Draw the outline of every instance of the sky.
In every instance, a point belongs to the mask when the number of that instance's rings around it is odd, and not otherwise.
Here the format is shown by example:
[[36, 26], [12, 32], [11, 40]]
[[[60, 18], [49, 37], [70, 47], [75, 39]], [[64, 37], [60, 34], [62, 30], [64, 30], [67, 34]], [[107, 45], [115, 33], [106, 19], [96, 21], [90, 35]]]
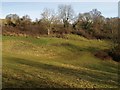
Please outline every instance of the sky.
[[[3, 2], [73, 2], [73, 0], [0, 0]], [[74, 2], [119, 2], [119, 0], [74, 0]]]
[[2, 2], [2, 14], [0, 14], [0, 18], [5, 18], [6, 15], [11, 14], [16, 14], [20, 16], [21, 18], [23, 15], [27, 15], [25, 14], [29, 15], [32, 20], [35, 20], [37, 18], [39, 19], [41, 15], [41, 14], [44, 10], [46, 8], [53, 9], [56, 13], [58, 9], [58, 7], [59, 5], [64, 4], [71, 5], [74, 10], [74, 11], [76, 14], [77, 15], [78, 13], [82, 13], [91, 11], [93, 9], [98, 9], [96, 10], [101, 11], [102, 15], [106, 17], [117, 17], [118, 15], [118, 2]]

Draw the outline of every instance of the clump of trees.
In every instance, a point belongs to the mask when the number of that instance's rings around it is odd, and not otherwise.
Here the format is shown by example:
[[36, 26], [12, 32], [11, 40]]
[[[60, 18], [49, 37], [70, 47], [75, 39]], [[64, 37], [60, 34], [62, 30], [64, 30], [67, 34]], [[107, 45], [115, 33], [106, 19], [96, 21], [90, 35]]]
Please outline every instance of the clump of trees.
[[49, 35], [58, 35], [58, 34], [62, 36], [62, 35], [67, 34], [75, 34], [83, 36], [90, 39], [92, 38], [101, 39], [110, 39], [115, 41], [118, 32], [117, 27], [118, 19], [117, 17], [111, 18], [105, 18], [102, 14], [101, 12], [96, 9], [94, 9], [88, 12], [83, 13], [79, 13], [76, 17], [74, 11], [74, 10], [71, 5], [59, 5], [58, 8], [58, 12], [54, 12], [54, 10], [46, 8], [45, 8], [41, 14], [41, 18], [34, 21], [32, 21], [29, 15], [26, 15], [22, 17], [20, 17], [16, 14], [11, 14], [7, 15], [3, 23], [3, 34], [7, 33], [5, 32], [10, 32], [10, 30], [8, 29], [12, 28], [12, 32], [19, 33], [24, 33], [30, 35], [32, 34], [33, 36], [40, 35], [44, 35], [42, 34]]

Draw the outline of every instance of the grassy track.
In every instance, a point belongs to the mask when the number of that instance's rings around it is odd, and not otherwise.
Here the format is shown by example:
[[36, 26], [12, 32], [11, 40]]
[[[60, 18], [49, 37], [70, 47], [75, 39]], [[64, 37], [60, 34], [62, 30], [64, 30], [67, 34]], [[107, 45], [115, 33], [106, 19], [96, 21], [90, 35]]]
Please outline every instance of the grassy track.
[[111, 60], [99, 60], [101, 59], [95, 57], [94, 54], [97, 51], [101, 50], [108, 49], [111, 47], [111, 43], [107, 41], [95, 40], [89, 40], [82, 37], [77, 36], [73, 35], [68, 35], [67, 37], [69, 38], [65, 39], [49, 37], [42, 37], [39, 39], [34, 38], [30, 37], [27, 38], [23, 37], [17, 37], [3, 36], [3, 88], [10, 87], [59, 87], [63, 87], [90, 88], [94, 88], [92, 87], [101, 88], [113, 88], [117, 87], [117, 63]]

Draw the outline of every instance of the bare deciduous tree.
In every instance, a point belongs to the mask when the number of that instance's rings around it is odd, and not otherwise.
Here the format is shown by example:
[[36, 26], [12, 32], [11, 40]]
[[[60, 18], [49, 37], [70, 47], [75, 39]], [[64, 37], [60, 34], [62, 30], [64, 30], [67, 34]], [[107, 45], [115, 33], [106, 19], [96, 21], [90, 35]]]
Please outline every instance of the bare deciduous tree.
[[46, 25], [46, 27], [48, 31], [48, 35], [49, 35], [52, 27], [52, 24], [55, 23], [60, 22], [58, 20], [60, 19], [57, 19], [57, 15], [56, 17], [54, 10], [45, 8], [43, 13], [41, 14], [42, 18], [41, 21], [42, 19], [42, 23], [43, 21]]
[[64, 23], [64, 27], [68, 27], [70, 21], [72, 20], [74, 12], [73, 7], [72, 9], [71, 5], [59, 5], [58, 10], [59, 16], [63, 23]]

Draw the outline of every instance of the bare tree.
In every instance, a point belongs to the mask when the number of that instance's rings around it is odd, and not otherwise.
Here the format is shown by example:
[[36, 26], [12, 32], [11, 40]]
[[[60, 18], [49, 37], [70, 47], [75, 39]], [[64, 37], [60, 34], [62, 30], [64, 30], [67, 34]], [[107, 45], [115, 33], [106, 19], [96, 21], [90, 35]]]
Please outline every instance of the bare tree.
[[52, 26], [52, 25], [55, 21], [57, 24], [56, 20], [57, 22], [57, 18], [55, 14], [54, 10], [45, 8], [43, 13], [41, 14], [42, 18], [42, 20], [41, 18], [42, 22], [44, 22], [46, 26], [48, 33], [49, 36]]
[[74, 11], [71, 5], [59, 5], [58, 7], [58, 11], [60, 19], [61, 19], [64, 24], [64, 27], [68, 27], [69, 25], [70, 20], [71, 21], [73, 17]]
[[92, 9], [92, 11], [90, 11], [91, 16], [93, 20], [94, 21], [95, 21], [101, 17], [102, 16], [100, 11], [99, 11], [96, 9]]

